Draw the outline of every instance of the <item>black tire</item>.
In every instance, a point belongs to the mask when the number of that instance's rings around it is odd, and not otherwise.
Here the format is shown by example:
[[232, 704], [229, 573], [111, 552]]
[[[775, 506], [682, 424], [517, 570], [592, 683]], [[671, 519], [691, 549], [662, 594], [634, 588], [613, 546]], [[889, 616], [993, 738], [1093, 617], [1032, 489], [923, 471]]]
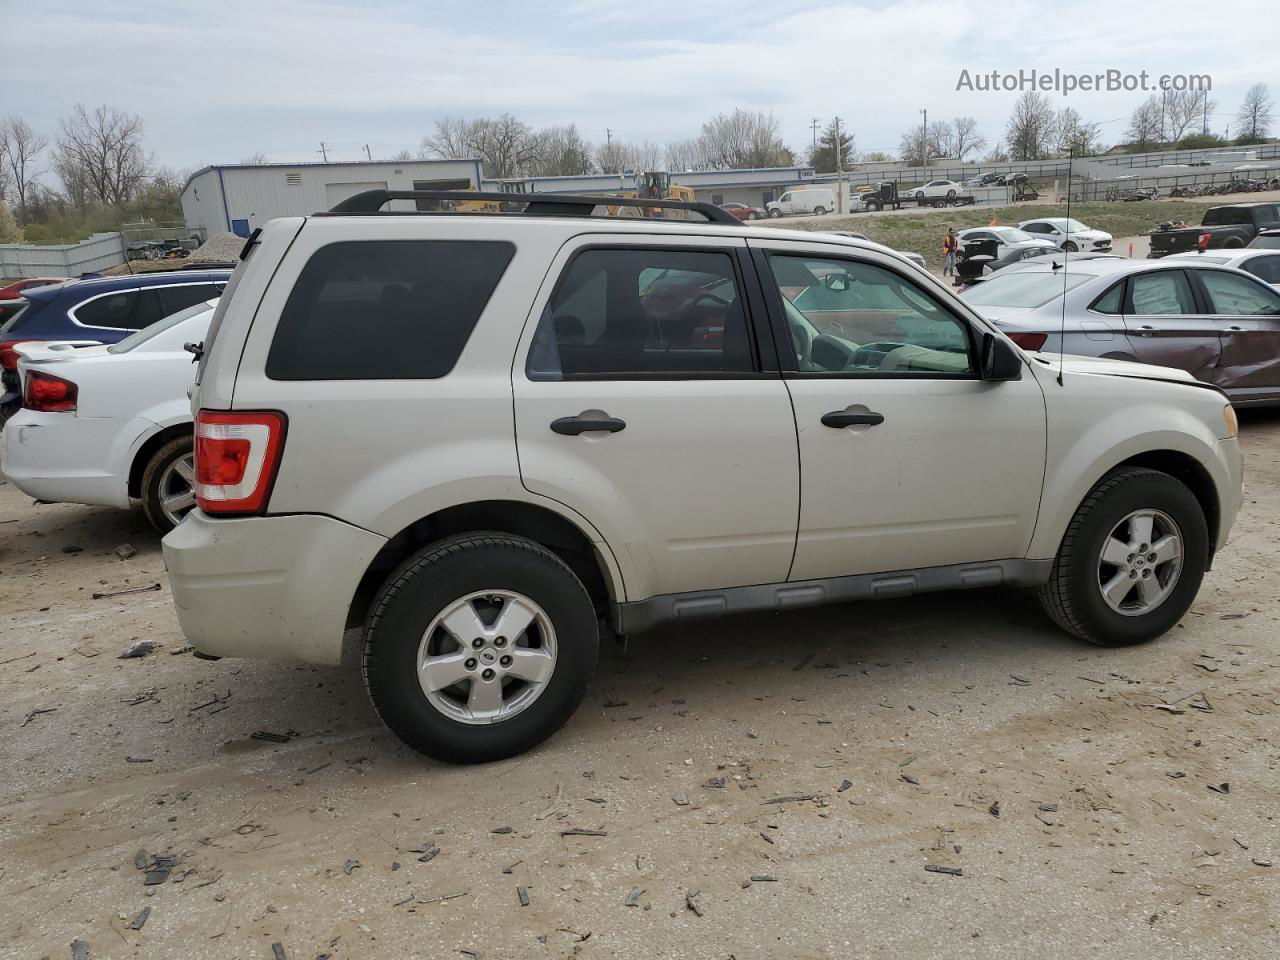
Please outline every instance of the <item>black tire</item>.
[[771, 218], [780, 218], [782, 215], [781, 211], [777, 208], [770, 208], [767, 215]]
[[[375, 598], [365, 627], [363, 677], [376, 711], [389, 728], [410, 747], [444, 762], [477, 763], [505, 759], [530, 749], [557, 731], [580, 704], [594, 674], [599, 648], [598, 623], [592, 601], [580, 580], [564, 562], [537, 543], [510, 534], [481, 532], [444, 539], [421, 549], [392, 573]], [[430, 703], [418, 681], [417, 656], [424, 631], [440, 612], [459, 598], [486, 589], [509, 589], [525, 595], [544, 609], [556, 633], [557, 655], [554, 671], [538, 698], [511, 718], [488, 724], [470, 724], [447, 716]]]
[[824, 206], [819, 205], [814, 207], [813, 214], [816, 216], [823, 215], [827, 212]]
[[140, 482], [141, 504], [145, 515], [153, 527], [162, 535], [167, 533], [174, 528], [175, 524], [166, 513], [161, 503], [162, 495], [160, 484], [170, 466], [185, 457], [191, 457], [193, 450], [193, 436], [187, 435], [170, 441], [162, 446], [154, 453], [144, 469]]
[[949, 189], [946, 196], [950, 200], [954, 201], [957, 195], [955, 189]]
[[[1116, 647], [1142, 643], [1169, 631], [1182, 617], [1195, 599], [1207, 565], [1210, 547], [1204, 513], [1195, 496], [1183, 483], [1166, 473], [1144, 468], [1122, 468], [1105, 477], [1086, 497], [1068, 526], [1047, 583], [1037, 590], [1044, 611], [1064, 630], [1099, 646]], [[1182, 567], [1171, 593], [1150, 612], [1128, 617], [1109, 608], [1098, 585], [1098, 562], [1105, 540], [1116, 526], [1133, 511], [1152, 508], [1167, 514], [1177, 524], [1182, 538]]]
[[1068, 241], [1063, 244], [1063, 251], [1072, 253], [1077, 252], [1078, 248], [1074, 242]]

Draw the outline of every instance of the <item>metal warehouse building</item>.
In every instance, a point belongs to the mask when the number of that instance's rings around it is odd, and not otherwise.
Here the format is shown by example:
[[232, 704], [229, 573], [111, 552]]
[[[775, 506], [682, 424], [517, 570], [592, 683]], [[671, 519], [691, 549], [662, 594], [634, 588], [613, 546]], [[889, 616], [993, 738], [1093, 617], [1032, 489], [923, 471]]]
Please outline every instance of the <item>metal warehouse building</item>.
[[194, 173], [184, 186], [181, 201], [186, 226], [207, 236], [229, 231], [244, 236], [274, 217], [306, 215], [328, 209], [348, 197], [367, 189], [478, 189], [481, 182], [481, 161], [472, 159], [443, 161], [428, 160], [208, 166]]
[[[810, 166], [727, 170], [671, 172], [671, 183], [692, 188], [698, 200], [715, 203], [738, 202], [760, 207], [791, 188], [814, 180], [814, 170]], [[533, 193], [616, 193], [635, 189], [636, 175], [632, 171], [621, 174], [533, 177], [522, 180], [483, 180], [483, 190], [497, 190], [512, 188]]]

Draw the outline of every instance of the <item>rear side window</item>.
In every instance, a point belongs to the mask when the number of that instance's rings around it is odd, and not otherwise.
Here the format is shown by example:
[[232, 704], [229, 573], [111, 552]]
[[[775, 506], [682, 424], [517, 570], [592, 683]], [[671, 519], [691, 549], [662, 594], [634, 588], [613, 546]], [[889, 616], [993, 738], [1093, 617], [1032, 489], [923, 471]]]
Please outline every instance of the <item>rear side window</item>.
[[512, 243], [493, 241], [352, 241], [330, 244], [317, 251], [303, 269], [281, 315], [268, 356], [265, 374], [275, 380], [429, 379], [443, 377], [454, 367], [479, 317], [515, 252]]
[[1113, 285], [1108, 291], [1101, 296], [1091, 305], [1091, 309], [1100, 313], [1115, 315], [1122, 313], [1125, 280], [1121, 280]]
[[136, 329], [136, 318], [138, 295], [138, 290], [126, 290], [102, 295], [73, 309], [74, 317], [80, 324], [97, 327], [121, 329]]
[[169, 316], [197, 304], [219, 298], [223, 285], [215, 284], [185, 284], [176, 286], [158, 288], [164, 316]]
[[751, 373], [755, 370], [749, 331], [739, 294], [733, 260], [729, 253], [638, 248], [584, 250], [573, 259], [543, 314], [530, 353], [526, 371], [534, 380], [656, 378], [691, 378]]

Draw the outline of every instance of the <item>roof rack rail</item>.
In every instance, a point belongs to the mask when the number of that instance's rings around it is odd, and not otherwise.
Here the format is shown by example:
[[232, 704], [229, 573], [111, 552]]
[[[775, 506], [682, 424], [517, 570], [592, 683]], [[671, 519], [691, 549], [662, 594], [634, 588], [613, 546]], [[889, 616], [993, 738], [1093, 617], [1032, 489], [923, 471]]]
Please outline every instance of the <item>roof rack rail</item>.
[[[601, 206], [690, 210], [702, 215], [709, 222], [742, 227], [742, 222], [726, 211], [711, 203], [607, 196], [572, 195], [443, 190], [400, 190], [374, 189], [358, 193], [342, 201], [329, 210], [315, 215], [379, 214], [388, 202], [396, 200], [473, 201], [492, 201], [500, 203], [526, 203], [525, 209], [515, 214], [503, 211], [503, 215], [528, 216], [571, 216], [592, 217], [594, 208]], [[436, 211], [415, 211], [429, 214]]]

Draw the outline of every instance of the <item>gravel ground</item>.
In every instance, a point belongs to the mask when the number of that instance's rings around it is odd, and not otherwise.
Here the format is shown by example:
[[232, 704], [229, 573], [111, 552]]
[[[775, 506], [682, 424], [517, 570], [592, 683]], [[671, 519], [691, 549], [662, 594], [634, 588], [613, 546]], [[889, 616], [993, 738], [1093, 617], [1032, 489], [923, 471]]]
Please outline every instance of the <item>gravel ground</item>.
[[[1280, 744], [1280, 568], [1280, 413], [1245, 417], [1246, 507], [1190, 615], [1166, 638], [1138, 649], [1098, 650], [1056, 632], [1024, 593], [1005, 590], [950, 594], [665, 628], [608, 651], [588, 700], [561, 733], [530, 755], [482, 767], [446, 767], [408, 752], [376, 721], [356, 673], [266, 662], [194, 660], [185, 649], [171, 609], [158, 544], [137, 515], [75, 506], [34, 506], [8, 484], [0, 492], [0, 912], [0, 955], [65, 958], [79, 939], [93, 958], [271, 958], [276, 943], [288, 958], [526, 957], [889, 958], [1265, 958], [1280, 952]], [[136, 856], [176, 858], [166, 880], [147, 887]], [[157, 644], [147, 657], [117, 659], [138, 639]], [[96, 599], [92, 594], [155, 585], [158, 589]]]

